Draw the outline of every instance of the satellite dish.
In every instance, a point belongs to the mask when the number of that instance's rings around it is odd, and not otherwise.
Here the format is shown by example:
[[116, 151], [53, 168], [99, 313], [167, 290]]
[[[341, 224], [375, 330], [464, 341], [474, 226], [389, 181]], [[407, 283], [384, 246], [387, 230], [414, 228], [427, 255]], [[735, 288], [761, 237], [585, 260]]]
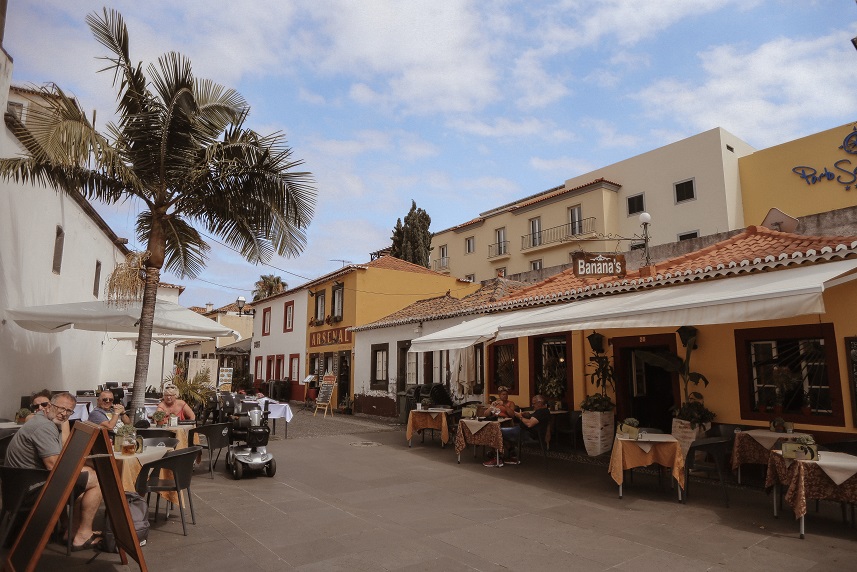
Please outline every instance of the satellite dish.
[[776, 208], [771, 208], [761, 224], [763, 227], [783, 232], [794, 232], [799, 224], [798, 219], [788, 215]]

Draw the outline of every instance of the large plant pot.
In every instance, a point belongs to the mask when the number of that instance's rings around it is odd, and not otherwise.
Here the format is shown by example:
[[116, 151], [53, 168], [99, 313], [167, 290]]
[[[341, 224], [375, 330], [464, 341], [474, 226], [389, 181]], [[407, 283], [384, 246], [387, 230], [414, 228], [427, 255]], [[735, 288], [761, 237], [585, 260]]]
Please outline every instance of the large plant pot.
[[614, 413], [612, 410], [607, 412], [593, 411], [583, 411], [582, 416], [582, 420], [583, 438], [586, 451], [589, 456], [597, 456], [611, 450], [614, 437]]
[[694, 428], [691, 428], [691, 422], [682, 419], [673, 418], [672, 423], [672, 429], [671, 433], [679, 443], [684, 457], [686, 457], [691, 444], [697, 439], [703, 437], [706, 430], [706, 426], [698, 425]]

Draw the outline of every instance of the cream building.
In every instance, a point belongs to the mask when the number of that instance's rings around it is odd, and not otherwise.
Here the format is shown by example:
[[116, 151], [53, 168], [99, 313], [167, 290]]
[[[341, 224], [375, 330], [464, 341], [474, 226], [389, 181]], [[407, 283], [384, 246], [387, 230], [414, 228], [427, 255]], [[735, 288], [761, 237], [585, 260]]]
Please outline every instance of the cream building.
[[650, 245], [665, 244], [744, 227], [741, 186], [738, 167], [739, 159], [755, 152], [752, 147], [722, 128], [716, 128], [565, 181], [563, 185], [484, 212], [474, 219], [434, 234], [432, 241], [432, 269], [461, 278], [479, 281], [568, 263], [575, 251], [610, 252], [627, 250], [630, 242], [606, 238], [643, 236], [639, 215], [644, 212], [651, 214]]

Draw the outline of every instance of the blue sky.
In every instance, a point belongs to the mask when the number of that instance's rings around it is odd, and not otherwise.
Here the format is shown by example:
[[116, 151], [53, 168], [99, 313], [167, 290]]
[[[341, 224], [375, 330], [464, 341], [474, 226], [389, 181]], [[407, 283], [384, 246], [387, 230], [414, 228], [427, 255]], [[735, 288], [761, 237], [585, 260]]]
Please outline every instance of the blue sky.
[[[201, 281], [164, 276], [164, 280], [187, 286], [181, 300], [184, 305], [225, 304], [248, 294], [260, 274], [277, 273], [292, 287], [342, 266], [340, 260], [367, 262], [370, 252], [386, 247], [397, 218], [405, 216], [413, 199], [431, 215], [434, 232], [463, 222], [490, 208], [562, 184], [566, 179], [720, 125], [759, 149], [857, 120], [857, 53], [849, 40], [857, 34], [857, 6], [850, 0], [683, 0], [445, 1], [297, 0], [291, 1], [149, 0], [110, 2], [128, 21], [132, 58], [148, 63], [169, 50], [188, 55], [197, 75], [239, 90], [251, 105], [250, 126], [262, 133], [280, 131], [316, 180], [320, 195], [304, 253], [295, 259], [274, 258], [272, 267], [255, 266], [215, 243]], [[14, 59], [14, 84], [55, 82], [78, 97], [85, 109], [96, 109], [101, 125], [115, 110], [115, 90], [98, 57], [106, 54], [85, 25], [84, 17], [105, 4], [85, 0], [9, 0], [4, 47]], [[137, 203], [110, 208], [95, 205], [118, 234], [132, 239]]]

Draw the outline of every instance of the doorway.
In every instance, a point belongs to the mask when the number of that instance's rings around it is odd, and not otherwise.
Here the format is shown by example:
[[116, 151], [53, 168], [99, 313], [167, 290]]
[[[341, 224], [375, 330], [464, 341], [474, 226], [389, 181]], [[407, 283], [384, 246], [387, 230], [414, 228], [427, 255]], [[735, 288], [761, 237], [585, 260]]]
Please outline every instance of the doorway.
[[338, 356], [337, 381], [337, 396], [340, 403], [347, 402], [348, 398], [350, 395], [350, 350], [340, 351]]
[[635, 356], [637, 351], [647, 351], [652, 352], [665, 351], [676, 352], [675, 334], [659, 334], [659, 335], [612, 338], [616, 384], [617, 420], [633, 417], [639, 421], [641, 427], [651, 427], [660, 429], [667, 433], [671, 432], [673, 414], [671, 409], [680, 403], [680, 389], [678, 376], [662, 369], [646, 364]]

